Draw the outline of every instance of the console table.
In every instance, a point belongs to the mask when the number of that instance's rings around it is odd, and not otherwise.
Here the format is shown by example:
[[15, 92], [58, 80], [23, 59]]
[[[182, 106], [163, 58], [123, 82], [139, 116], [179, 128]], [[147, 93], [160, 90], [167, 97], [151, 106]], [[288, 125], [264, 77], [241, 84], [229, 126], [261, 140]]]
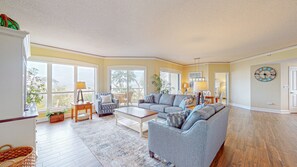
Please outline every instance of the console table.
[[74, 116], [75, 118], [75, 122], [79, 121], [78, 120], [78, 111], [81, 110], [85, 110], [87, 114], [88, 110], [89, 110], [90, 114], [89, 112], [89, 119], [92, 119], [92, 104], [94, 103], [89, 102], [85, 102], [83, 103], [71, 103], [71, 118], [72, 120]]

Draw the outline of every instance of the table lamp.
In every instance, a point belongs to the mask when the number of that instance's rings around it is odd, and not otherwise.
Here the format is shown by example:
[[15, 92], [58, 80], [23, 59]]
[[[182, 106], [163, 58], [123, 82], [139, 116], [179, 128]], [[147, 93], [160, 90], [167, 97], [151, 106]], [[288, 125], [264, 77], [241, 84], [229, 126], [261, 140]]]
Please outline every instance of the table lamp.
[[201, 104], [200, 103], [200, 93], [201, 95], [201, 102], [203, 105], [204, 101], [204, 98], [203, 91], [206, 91], [207, 89], [207, 82], [205, 81], [197, 81], [199, 82], [194, 82], [194, 91], [198, 93], [197, 100], [197, 105]]
[[78, 91], [77, 99], [77, 103], [79, 103], [81, 100], [82, 104], [84, 101], [83, 96], [82, 89], [86, 89], [86, 84], [87, 83], [83, 82], [80, 81], [76, 83], [76, 88]]

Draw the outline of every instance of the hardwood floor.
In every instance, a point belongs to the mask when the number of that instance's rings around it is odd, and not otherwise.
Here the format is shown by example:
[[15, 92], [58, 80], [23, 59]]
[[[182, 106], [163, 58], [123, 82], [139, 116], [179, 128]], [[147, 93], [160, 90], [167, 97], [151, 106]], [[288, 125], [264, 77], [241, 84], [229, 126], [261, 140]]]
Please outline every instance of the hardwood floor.
[[[224, 146], [217, 155], [211, 166], [227, 167], [232, 166], [255, 166], [259, 167], [272, 166], [287, 166], [292, 167], [297, 166], [297, 114], [284, 115], [252, 111], [236, 108], [232, 108], [229, 117], [229, 122], [226, 141]], [[95, 158], [91, 152], [84, 144], [71, 128], [72, 120], [68, 119], [63, 122], [54, 124], [44, 123], [37, 124], [37, 135], [38, 145], [37, 143], [39, 157], [37, 162], [37, 166], [83, 166], [87, 167], [98, 166], [98, 167], [102, 166], [99, 161]], [[97, 119], [98, 115], [94, 115], [92, 119]]]
[[102, 166], [92, 153], [79, 137], [76, 134], [70, 125], [74, 121], [70, 119], [67, 119], [63, 122], [51, 124], [49, 123], [41, 123], [37, 124], [37, 146], [38, 154], [37, 163], [37, 167], [96, 167], [100, 167]]
[[297, 115], [293, 114], [287, 115], [259, 112], [246, 110], [237, 108], [233, 108], [229, 116], [229, 121], [226, 140], [223, 148], [212, 163], [212, 166], [220, 166], [224, 167], [235, 166], [255, 166], [259, 167], [284, 166], [288, 166], [292, 167], [297, 166]]

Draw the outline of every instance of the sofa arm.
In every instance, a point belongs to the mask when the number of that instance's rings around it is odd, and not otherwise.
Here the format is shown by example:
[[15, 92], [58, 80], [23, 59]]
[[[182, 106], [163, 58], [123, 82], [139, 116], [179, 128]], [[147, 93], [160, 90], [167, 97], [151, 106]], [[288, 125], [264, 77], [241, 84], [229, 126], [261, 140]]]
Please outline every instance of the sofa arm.
[[116, 104], [118, 109], [119, 107], [119, 100], [114, 98], [113, 100], [112, 98], [112, 102]]
[[102, 105], [101, 100], [95, 100], [95, 111], [98, 113], [100, 113], [102, 109]]

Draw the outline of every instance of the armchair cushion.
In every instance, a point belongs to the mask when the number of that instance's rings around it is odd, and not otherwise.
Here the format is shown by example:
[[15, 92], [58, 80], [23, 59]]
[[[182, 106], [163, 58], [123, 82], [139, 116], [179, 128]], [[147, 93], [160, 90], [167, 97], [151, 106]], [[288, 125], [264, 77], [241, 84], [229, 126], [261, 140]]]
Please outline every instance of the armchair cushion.
[[152, 95], [147, 95], [146, 97], [145, 95], [144, 102], [147, 103], [154, 103], [154, 96]]
[[184, 123], [181, 128], [182, 130], [186, 130], [190, 129], [193, 125], [193, 124], [199, 120], [206, 120], [211, 117], [211, 116], [215, 114], [215, 111], [213, 107], [207, 106], [199, 110], [195, 110], [195, 109], [192, 111], [190, 115], [189, 115]]
[[109, 103], [113, 102], [112, 101], [112, 96], [110, 95], [101, 95], [100, 97], [102, 101], [102, 104]]

